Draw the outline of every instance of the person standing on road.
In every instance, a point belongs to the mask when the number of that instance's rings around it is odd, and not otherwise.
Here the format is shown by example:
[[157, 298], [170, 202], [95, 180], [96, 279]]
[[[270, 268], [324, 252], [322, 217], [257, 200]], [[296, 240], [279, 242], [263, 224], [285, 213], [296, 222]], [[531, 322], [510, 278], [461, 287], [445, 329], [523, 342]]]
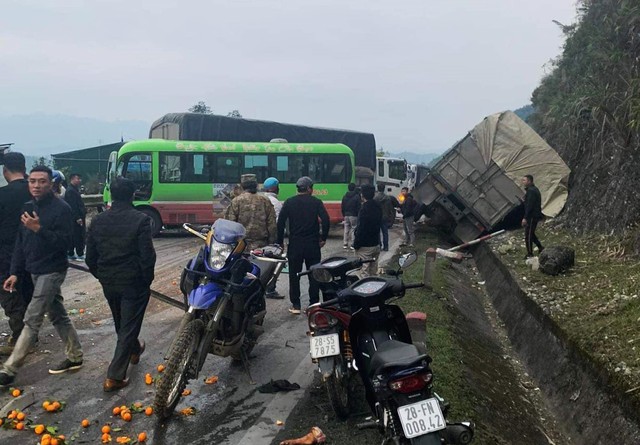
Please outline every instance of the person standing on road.
[[[8, 184], [0, 189], [0, 282], [4, 282], [10, 275], [11, 259], [20, 224], [21, 210], [24, 204], [31, 199], [28, 182], [25, 178], [25, 157], [20, 153], [12, 152], [4, 155], [3, 175]], [[24, 326], [24, 316], [33, 291], [31, 279], [27, 274], [23, 274], [18, 281], [17, 292], [7, 292], [0, 288], [0, 303], [8, 320], [11, 331], [7, 346], [0, 348], [0, 355], [10, 355]]]
[[246, 174], [241, 176], [241, 186], [244, 192], [232, 200], [225, 212], [225, 219], [240, 223], [245, 227], [246, 231], [245, 239], [248, 251], [273, 243], [276, 238], [276, 220], [274, 207], [268, 198], [257, 193], [257, 182], [255, 174]]
[[[276, 222], [276, 224], [283, 204], [278, 198], [279, 188], [279, 181], [274, 177], [268, 177], [263, 184], [263, 193], [270, 201], [274, 207]], [[265, 297], [271, 299], [284, 299], [284, 296], [277, 292], [276, 287], [277, 279], [270, 284], [266, 290]]]
[[378, 261], [380, 253], [380, 229], [382, 222], [382, 211], [380, 205], [374, 200], [375, 188], [371, 185], [367, 184], [362, 186], [362, 195], [364, 202], [358, 215], [358, 226], [355, 231], [354, 244], [356, 253], [361, 260], [374, 260], [363, 265], [359, 275], [361, 279], [376, 274], [378, 269]]
[[544, 216], [541, 209], [541, 194], [539, 190], [534, 184], [534, 180], [532, 175], [525, 175], [521, 181], [525, 189], [524, 206], [524, 216], [521, 223], [525, 232], [525, 243], [527, 251], [525, 259], [533, 256], [533, 243], [538, 247], [539, 252], [542, 252], [544, 248], [535, 233], [538, 223], [542, 220]]
[[[290, 299], [292, 306], [288, 311], [292, 314], [297, 315], [301, 313], [300, 290], [300, 278], [297, 274], [302, 271], [303, 262], [308, 269], [313, 265], [319, 263], [321, 259], [321, 248], [325, 245], [328, 235], [330, 222], [328, 214], [321, 200], [312, 196], [313, 190], [313, 182], [308, 176], [303, 176], [296, 181], [297, 195], [286, 200], [280, 213], [277, 226], [277, 243], [283, 246], [285, 226], [289, 222], [289, 245], [287, 251], [289, 270], [289, 281]], [[309, 305], [319, 302], [319, 287], [316, 281], [309, 277]], [[320, 234], [319, 219], [321, 223], [321, 232]]]
[[129, 363], [136, 365], [145, 349], [145, 342], [138, 339], [147, 305], [150, 297], [150, 286], [154, 278], [156, 255], [152, 240], [151, 221], [149, 217], [133, 207], [132, 203], [136, 186], [130, 179], [119, 178], [111, 182], [110, 189], [113, 202], [112, 207], [94, 218], [88, 232], [86, 262], [91, 272], [100, 282], [113, 316], [117, 339], [116, 348], [102, 388], [106, 392], [114, 391], [127, 386], [128, 380], [126, 376]]
[[402, 187], [401, 193], [404, 198], [400, 207], [403, 218], [404, 240], [401, 246], [414, 247], [415, 239], [415, 224], [414, 217], [418, 206], [416, 201], [410, 193], [407, 187]]
[[360, 193], [356, 190], [356, 186], [353, 182], [348, 185], [348, 192], [343, 196], [341, 204], [341, 209], [344, 220], [343, 248], [346, 249], [350, 248], [353, 250], [354, 235], [358, 222], [358, 215], [361, 205], [361, 198]]
[[86, 231], [85, 227], [86, 219], [86, 209], [79, 189], [81, 182], [81, 175], [76, 173], [70, 174], [69, 185], [63, 198], [71, 208], [73, 215], [74, 224], [72, 236], [72, 242], [68, 254], [69, 259], [83, 261], [84, 259], [85, 239]]
[[384, 192], [385, 186], [384, 184], [377, 184], [377, 192], [374, 199], [380, 206], [382, 214], [382, 221], [380, 225], [381, 239], [382, 242], [381, 246], [383, 251], [389, 251], [389, 230], [395, 221], [396, 212], [392, 197], [388, 195]]
[[57, 374], [81, 368], [83, 363], [83, 354], [78, 335], [66, 311], [61, 294], [61, 286], [65, 279], [68, 267], [67, 252], [73, 225], [71, 209], [63, 200], [56, 197], [52, 191], [52, 172], [47, 166], [36, 166], [31, 171], [29, 177], [29, 190], [34, 199], [24, 205], [21, 222], [11, 262], [11, 275], [4, 282], [4, 291], [14, 292], [20, 276], [26, 271], [31, 274], [34, 287], [33, 297], [27, 308], [25, 315], [25, 325], [18, 339], [13, 352], [0, 370], [0, 386], [7, 386], [13, 383], [18, 369], [22, 366], [29, 351], [36, 341], [46, 313], [65, 345], [66, 359], [59, 364], [50, 368], [48, 373]]

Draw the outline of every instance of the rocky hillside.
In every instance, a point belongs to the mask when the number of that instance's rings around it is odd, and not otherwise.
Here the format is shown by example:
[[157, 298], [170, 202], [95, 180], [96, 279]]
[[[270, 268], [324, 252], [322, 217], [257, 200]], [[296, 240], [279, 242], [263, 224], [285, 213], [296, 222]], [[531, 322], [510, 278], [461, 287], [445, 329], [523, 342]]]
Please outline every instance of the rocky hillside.
[[575, 25], [568, 26], [558, 23], [567, 38], [562, 55], [553, 62], [554, 69], [533, 93], [532, 102], [536, 111], [528, 121], [561, 155], [572, 170], [569, 200], [561, 218], [569, 227], [581, 232], [623, 233], [640, 220], [640, 3], [636, 0], [578, 0], [579, 19]]

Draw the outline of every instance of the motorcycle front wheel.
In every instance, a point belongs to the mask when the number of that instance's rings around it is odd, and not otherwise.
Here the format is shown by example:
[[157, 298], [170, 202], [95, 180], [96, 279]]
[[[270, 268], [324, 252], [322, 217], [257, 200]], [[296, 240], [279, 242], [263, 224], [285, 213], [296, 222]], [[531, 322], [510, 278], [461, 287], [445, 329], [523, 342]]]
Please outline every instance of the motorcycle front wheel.
[[170, 351], [165, 370], [160, 377], [156, 385], [156, 393], [154, 401], [155, 413], [162, 419], [168, 418], [173, 412], [180, 399], [188, 381], [187, 374], [194, 358], [194, 354], [197, 350], [201, 335], [204, 328], [204, 323], [200, 320], [196, 319], [189, 322], [179, 333]]
[[344, 375], [337, 377], [335, 372], [330, 375], [330, 376], [325, 382], [325, 384], [332, 407], [336, 415], [339, 419], [344, 420], [349, 417], [351, 401], [350, 380], [348, 376]]
[[441, 441], [439, 433], [435, 432], [437, 433], [432, 433], [417, 437], [408, 440], [411, 445], [440, 445]]

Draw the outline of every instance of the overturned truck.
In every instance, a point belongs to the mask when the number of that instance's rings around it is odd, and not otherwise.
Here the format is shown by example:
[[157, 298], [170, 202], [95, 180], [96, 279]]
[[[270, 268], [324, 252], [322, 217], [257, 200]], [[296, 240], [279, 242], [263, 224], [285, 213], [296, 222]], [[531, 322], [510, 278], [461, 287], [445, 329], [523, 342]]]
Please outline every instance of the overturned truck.
[[503, 224], [505, 220], [521, 211], [524, 192], [520, 185], [521, 177], [531, 174], [542, 195], [542, 209], [545, 216], [554, 218], [562, 209], [567, 197], [570, 170], [557, 153], [531, 128], [514, 113], [507, 111], [488, 116], [430, 167], [419, 168], [414, 196], [422, 204], [420, 214], [426, 215], [432, 224], [445, 228], [461, 242], [467, 242]]

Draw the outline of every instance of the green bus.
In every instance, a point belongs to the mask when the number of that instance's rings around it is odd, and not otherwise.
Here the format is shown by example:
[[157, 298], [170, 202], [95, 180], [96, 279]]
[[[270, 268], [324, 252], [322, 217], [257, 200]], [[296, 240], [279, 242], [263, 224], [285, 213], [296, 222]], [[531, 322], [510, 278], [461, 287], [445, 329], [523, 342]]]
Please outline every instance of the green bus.
[[[350, 147], [340, 144], [182, 141], [151, 139], [126, 143], [116, 152], [112, 152], [109, 161], [109, 178], [120, 176], [133, 180], [138, 185], [134, 201], [136, 208], [151, 217], [155, 235], [164, 227], [179, 226], [184, 223], [208, 224], [223, 216], [225, 208], [239, 191], [239, 181], [242, 174], [255, 174], [259, 184], [269, 177], [276, 177], [280, 183], [279, 200], [284, 200], [296, 194], [295, 183], [300, 176], [309, 176], [314, 182], [314, 195], [323, 201], [333, 223], [341, 222], [342, 218], [340, 203], [349, 183], [355, 181], [354, 155]], [[110, 204], [108, 183], [104, 191], [104, 202]]]

